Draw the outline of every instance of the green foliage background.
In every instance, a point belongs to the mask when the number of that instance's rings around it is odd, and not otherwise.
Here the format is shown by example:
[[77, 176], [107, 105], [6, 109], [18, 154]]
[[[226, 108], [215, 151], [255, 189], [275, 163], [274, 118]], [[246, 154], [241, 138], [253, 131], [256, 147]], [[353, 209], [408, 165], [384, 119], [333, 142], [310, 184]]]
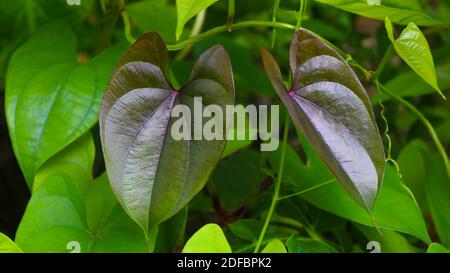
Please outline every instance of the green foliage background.
[[[312, 0], [308, 1], [290, 0], [183, 1], [159, 0], [128, 1], [116, 0], [81, 0], [80, 7], [61, 0], [18, 0], [0, 2], [0, 94], [1, 100], [0, 145], [0, 233], [0, 252], [71, 252], [66, 243], [78, 241], [82, 252], [172, 252], [178, 251], [245, 252], [261, 251], [282, 252], [365, 252], [368, 241], [379, 241], [382, 252], [444, 252], [450, 249], [450, 166], [447, 159], [450, 145], [450, 103], [439, 95], [448, 95], [450, 87], [450, 3], [446, 1], [404, 0], [381, 0], [381, 6], [368, 5], [368, 1]], [[339, 49], [360, 78], [370, 96], [388, 156], [386, 176], [372, 216], [354, 202], [341, 187], [295, 127], [288, 123], [284, 170], [280, 177], [281, 189], [274, 212], [267, 218], [282, 155], [282, 149], [269, 153], [259, 153], [258, 143], [238, 143], [232, 153], [220, 161], [206, 187], [179, 213], [144, 236], [141, 229], [125, 214], [112, 192], [105, 174], [97, 123], [100, 100], [113, 69], [132, 41], [146, 31], [159, 31], [171, 51], [171, 81], [181, 87], [188, 79], [192, 66], [204, 50], [217, 43], [225, 46], [231, 58], [236, 84], [236, 104], [280, 104], [262, 66], [258, 47], [269, 48], [282, 67], [284, 75], [288, 75], [288, 48], [294, 28], [300, 25], [320, 35]], [[411, 49], [401, 33], [405, 29], [421, 36], [422, 43]], [[393, 24], [393, 35], [388, 35], [384, 21], [388, 15]], [[282, 121], [287, 114], [282, 110]], [[207, 245], [213, 239], [215, 244]]]

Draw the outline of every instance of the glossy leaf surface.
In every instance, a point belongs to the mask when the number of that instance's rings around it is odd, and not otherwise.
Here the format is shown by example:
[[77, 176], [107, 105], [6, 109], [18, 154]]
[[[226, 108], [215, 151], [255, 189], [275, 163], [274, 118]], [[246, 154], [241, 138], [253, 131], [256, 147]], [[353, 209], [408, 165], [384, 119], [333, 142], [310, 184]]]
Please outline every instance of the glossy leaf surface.
[[28, 184], [30, 187], [37, 171], [47, 160], [86, 132], [97, 122], [99, 106], [102, 94], [111, 73], [121, 51], [118, 47], [112, 47], [87, 63], [82, 64], [77, 61], [77, 51], [75, 34], [64, 24], [54, 24], [46, 27], [37, 33], [14, 53], [9, 66], [6, 82], [6, 113], [10, 135], [15, 153]]
[[443, 97], [445, 97], [439, 87], [436, 74], [433, 57], [428, 43], [425, 36], [415, 23], [411, 22], [403, 31], [400, 36], [395, 40], [392, 23], [387, 16], [385, 23], [388, 36], [398, 54], [415, 72]]
[[352, 198], [360, 205], [371, 210], [383, 178], [385, 165], [383, 147], [368, 96], [355, 74], [341, 56], [317, 36], [309, 31], [303, 29], [294, 34], [290, 49], [290, 64], [293, 81], [289, 91], [284, 85], [278, 64], [266, 50], [261, 50], [265, 68], [275, 89], [288, 111], [295, 124], [299, 127], [317, 152]]

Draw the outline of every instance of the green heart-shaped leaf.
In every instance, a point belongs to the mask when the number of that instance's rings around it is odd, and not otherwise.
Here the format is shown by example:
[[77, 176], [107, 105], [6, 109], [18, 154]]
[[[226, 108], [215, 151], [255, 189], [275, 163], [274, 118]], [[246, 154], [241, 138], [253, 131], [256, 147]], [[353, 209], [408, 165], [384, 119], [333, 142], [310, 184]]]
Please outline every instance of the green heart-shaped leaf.
[[284, 85], [279, 66], [267, 50], [262, 49], [261, 53], [265, 68], [276, 91], [287, 108], [294, 122], [302, 131], [317, 152], [352, 198], [362, 206], [370, 211], [375, 199], [384, 175], [385, 161], [383, 147], [368, 96], [355, 74], [340, 55], [317, 36], [309, 31], [303, 29], [295, 33], [290, 48], [290, 64], [293, 80], [291, 87], [288, 91]]
[[100, 114], [100, 130], [107, 171], [114, 191], [122, 205], [131, 217], [147, 232], [151, 227], [169, 218], [179, 211], [204, 185], [220, 157], [225, 146], [226, 140], [176, 140], [169, 134], [175, 119], [171, 117], [171, 112], [175, 105], [181, 104], [187, 106], [193, 114], [194, 97], [201, 97], [204, 106], [214, 104], [225, 110], [225, 105], [234, 105], [234, 83], [230, 60], [224, 48], [220, 46], [215, 46], [206, 51], [200, 58], [194, 68], [188, 84], [176, 92], [166, 80], [168, 73], [168, 53], [164, 43], [157, 33], [147, 33], [142, 36], [128, 51], [122, 59], [110, 82], [102, 102], [102, 108]]

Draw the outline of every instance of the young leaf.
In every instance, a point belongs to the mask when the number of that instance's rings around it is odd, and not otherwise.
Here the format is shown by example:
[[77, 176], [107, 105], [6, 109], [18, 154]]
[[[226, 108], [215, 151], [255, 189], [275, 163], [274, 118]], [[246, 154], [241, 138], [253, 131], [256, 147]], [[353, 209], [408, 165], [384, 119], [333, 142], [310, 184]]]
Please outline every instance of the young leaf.
[[393, 27], [389, 17], [386, 17], [385, 24], [389, 39], [390, 39], [397, 53], [416, 73], [440, 94], [445, 100], [445, 97], [438, 85], [433, 59], [427, 40], [415, 23], [411, 22], [403, 31], [398, 39], [395, 39], [394, 34]]
[[275, 239], [267, 244], [266, 246], [262, 251], [262, 253], [287, 253], [286, 249], [281, 241], [277, 239]]
[[5, 234], [1, 233], [0, 234], [0, 253], [22, 253], [23, 251], [8, 237]]
[[6, 113], [10, 135], [14, 151], [27, 182], [30, 187], [37, 171], [47, 160], [86, 132], [96, 123], [98, 116], [98, 110], [102, 92], [106, 86], [110, 74], [121, 51], [118, 47], [112, 47], [87, 63], [83, 64], [78, 63], [76, 56], [76, 41], [75, 36], [69, 28], [63, 24], [59, 23], [48, 26], [38, 32], [15, 52], [11, 60], [6, 81]]
[[[168, 54], [165, 44], [157, 33], [146, 33], [131, 47], [121, 60], [110, 82], [103, 99], [100, 114], [100, 131], [107, 172], [113, 189], [120, 202], [129, 215], [147, 232], [153, 226], [173, 216], [203, 187], [220, 157], [225, 146], [225, 140], [175, 140], [171, 134], [171, 128], [176, 119], [171, 117], [171, 112], [175, 105], [184, 104], [193, 114], [194, 97], [201, 97], [203, 106], [214, 104], [224, 109], [226, 105], [234, 105], [234, 84], [230, 60], [225, 49], [220, 46], [215, 46], [204, 52], [194, 67], [189, 83], [178, 91], [174, 90], [166, 79], [168, 68]], [[182, 119], [194, 121], [192, 117], [182, 115]]]
[[428, 26], [436, 25], [442, 23], [441, 21], [430, 16], [423, 10], [417, 0], [362, 0], [316, 0], [314, 1], [328, 5], [353, 13], [370, 18], [381, 20], [388, 16], [392, 19], [394, 23], [403, 24], [405, 25], [412, 21], [419, 25]]
[[221, 228], [216, 224], [207, 224], [200, 229], [195, 233], [192, 236], [187, 242], [182, 252], [185, 253], [232, 253], [231, 248]]
[[176, 0], [177, 12], [177, 18], [176, 37], [177, 41], [179, 39], [183, 31], [185, 24], [193, 17], [205, 9], [217, 2], [219, 0]]
[[341, 56], [317, 36], [309, 31], [302, 29], [295, 33], [291, 44], [289, 57], [293, 81], [289, 91], [285, 88], [278, 65], [268, 51], [262, 49], [261, 53], [266, 71], [275, 89], [288, 111], [294, 122], [298, 126], [338, 180], [356, 202], [370, 211], [384, 176], [385, 161], [383, 147], [368, 96], [355, 74]]

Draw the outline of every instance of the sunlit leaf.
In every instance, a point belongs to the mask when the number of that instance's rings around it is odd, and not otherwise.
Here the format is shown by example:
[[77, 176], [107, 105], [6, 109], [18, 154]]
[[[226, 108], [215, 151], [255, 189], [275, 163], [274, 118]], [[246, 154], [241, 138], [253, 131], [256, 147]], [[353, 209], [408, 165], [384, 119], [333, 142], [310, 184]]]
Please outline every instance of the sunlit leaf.
[[443, 97], [445, 97], [439, 87], [436, 75], [433, 58], [426, 38], [416, 24], [412, 22], [405, 28], [399, 37], [395, 40], [392, 23], [387, 16], [385, 23], [388, 36], [392, 43], [397, 53], [416, 73], [432, 87]]
[[231, 249], [227, 240], [221, 228], [216, 224], [207, 224], [200, 229], [195, 233], [192, 236], [187, 242], [183, 250], [183, 253], [231, 253]]

